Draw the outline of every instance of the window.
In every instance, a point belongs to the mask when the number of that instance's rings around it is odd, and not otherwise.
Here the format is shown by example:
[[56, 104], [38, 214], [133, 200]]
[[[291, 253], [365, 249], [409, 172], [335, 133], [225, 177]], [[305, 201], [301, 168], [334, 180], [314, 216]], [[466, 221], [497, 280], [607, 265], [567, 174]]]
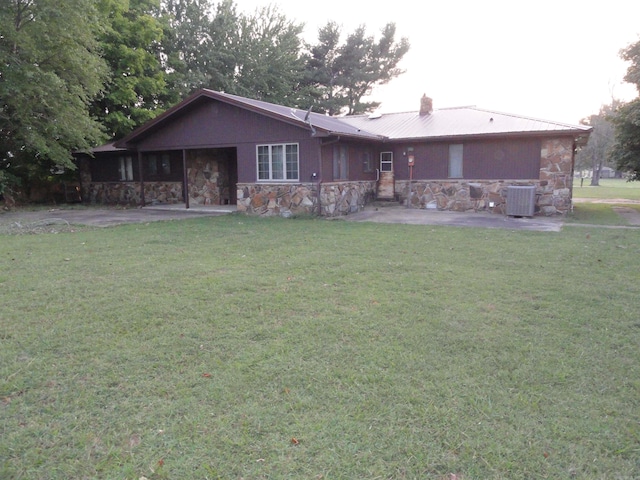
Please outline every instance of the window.
[[335, 145], [333, 152], [333, 180], [348, 180], [348, 147], [343, 145]]
[[449, 147], [448, 176], [450, 178], [463, 178], [463, 144], [450, 144]]
[[383, 172], [391, 172], [393, 169], [393, 152], [381, 152], [380, 157], [380, 171]]
[[170, 155], [168, 154], [162, 154], [160, 162], [161, 162], [160, 169], [162, 173], [167, 175], [171, 173], [170, 164]]
[[367, 151], [363, 152], [362, 153], [362, 158], [363, 172], [368, 173], [372, 172], [373, 170], [373, 165], [371, 152]]
[[133, 176], [132, 159], [130, 156], [124, 157], [120, 156], [119, 159], [119, 175], [120, 181], [133, 181]]
[[257, 145], [257, 160], [258, 180], [298, 180], [299, 176], [298, 157], [298, 144], [280, 144], [276, 145]]
[[148, 170], [150, 175], [157, 175], [158, 173], [158, 166], [157, 159], [156, 155], [150, 155], [148, 158]]
[[155, 155], [150, 155], [147, 157], [148, 173], [150, 176], [161, 175], [169, 175], [171, 172], [170, 163], [170, 155], [167, 153], [160, 156]]

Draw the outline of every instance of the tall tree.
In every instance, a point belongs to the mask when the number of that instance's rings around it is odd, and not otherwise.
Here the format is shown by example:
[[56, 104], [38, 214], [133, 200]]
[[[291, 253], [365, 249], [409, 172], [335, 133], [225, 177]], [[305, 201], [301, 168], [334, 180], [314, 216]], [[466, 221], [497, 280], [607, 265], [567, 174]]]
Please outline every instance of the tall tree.
[[[165, 32], [162, 43], [163, 59], [170, 91], [174, 92], [177, 100], [184, 97], [193, 91], [209, 84], [212, 67], [209, 64], [212, 45], [212, 39], [210, 35], [213, 7], [209, 0], [167, 0], [163, 2], [162, 13], [165, 24]], [[229, 0], [224, 0], [216, 9], [225, 20], [217, 23], [233, 35], [236, 29], [235, 9]], [[229, 75], [228, 69], [217, 70], [222, 66], [218, 65], [214, 69], [223, 76]], [[224, 52], [229, 54], [233, 50], [225, 48]], [[221, 32], [222, 37], [227, 35]]]
[[[615, 128], [615, 138], [610, 157], [612, 161], [616, 163], [618, 169], [628, 173], [630, 180], [640, 181], [640, 96], [634, 100], [619, 107], [613, 121]], [[625, 76], [626, 81], [635, 85], [640, 94], [640, 40], [621, 51], [621, 57], [631, 63]]]
[[167, 0], [164, 11], [168, 19], [169, 32], [165, 44], [165, 52], [169, 81], [183, 96], [199, 88], [210, 88], [244, 96], [276, 102], [285, 102], [302, 77], [303, 65], [300, 56], [302, 26], [290, 21], [273, 6], [258, 9], [252, 14], [239, 13], [233, 0], [223, 0], [215, 8], [205, 0]]
[[396, 27], [394, 23], [387, 24], [381, 31], [381, 38], [376, 42], [373, 36], [368, 36], [363, 25], [347, 36], [344, 44], [340, 44], [341, 28], [334, 22], [329, 22], [319, 30], [319, 43], [309, 46], [309, 53], [307, 58], [306, 87], [311, 89], [311, 96], [315, 97], [316, 102], [315, 109], [333, 115], [341, 113], [356, 114], [373, 110], [379, 106], [379, 102], [363, 102], [363, 98], [370, 94], [375, 86], [385, 84], [404, 72], [397, 66], [411, 46], [406, 38], [395, 41]]
[[303, 27], [289, 20], [272, 5], [257, 10], [252, 15], [243, 15], [239, 25], [239, 43], [234, 71], [235, 75], [232, 93], [275, 103], [290, 103], [295, 89], [303, 76], [304, 64], [300, 54], [302, 44], [300, 37]]
[[613, 99], [611, 104], [601, 106], [599, 113], [589, 116], [580, 123], [592, 126], [593, 130], [586, 145], [579, 151], [576, 157], [576, 166], [579, 168], [592, 170], [591, 182], [591, 186], [598, 186], [602, 167], [607, 166], [609, 158], [610, 151], [614, 141], [615, 132], [613, 122], [614, 115], [620, 102]]
[[101, 89], [106, 76], [106, 67], [101, 57], [94, 33], [101, 28], [93, 0], [3, 0], [0, 4], [0, 169], [0, 178], [6, 179], [9, 175], [27, 180], [49, 175], [52, 168], [61, 167], [74, 168], [71, 152], [76, 149], [88, 148], [102, 140], [103, 134], [99, 123], [89, 115], [89, 103]]
[[100, 0], [98, 4], [106, 25], [100, 37], [104, 59], [108, 62], [111, 72], [110, 79], [103, 96], [93, 103], [92, 112], [104, 126], [112, 139], [121, 138], [162, 111], [166, 94], [166, 85], [160, 59], [160, 44], [163, 32], [162, 25], [158, 19], [159, 13], [159, 0]]

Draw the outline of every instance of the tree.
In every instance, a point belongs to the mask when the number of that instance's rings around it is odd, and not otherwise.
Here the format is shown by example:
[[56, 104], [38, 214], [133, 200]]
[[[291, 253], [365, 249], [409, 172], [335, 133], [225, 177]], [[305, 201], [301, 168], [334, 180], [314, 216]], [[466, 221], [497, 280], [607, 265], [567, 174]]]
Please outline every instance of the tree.
[[274, 103], [292, 104], [295, 89], [301, 80], [304, 72], [304, 64], [300, 53], [302, 46], [300, 38], [303, 26], [290, 21], [273, 6], [259, 9], [251, 15], [242, 15], [239, 27], [239, 42], [235, 68], [235, 80], [230, 93], [236, 94]]
[[307, 56], [306, 82], [305, 86], [315, 100], [315, 110], [334, 115], [341, 113], [356, 114], [373, 110], [379, 106], [379, 102], [362, 102], [363, 98], [371, 93], [374, 86], [386, 84], [404, 72], [397, 66], [411, 46], [406, 38], [402, 38], [398, 43], [395, 39], [396, 29], [395, 24], [389, 23], [382, 29], [380, 41], [376, 42], [372, 36], [367, 36], [365, 27], [361, 26], [353, 33], [347, 36], [344, 44], [340, 45], [341, 29], [335, 22], [329, 22], [319, 30], [319, 43], [309, 46], [309, 52]]
[[[634, 100], [619, 107], [613, 121], [615, 128], [615, 138], [610, 157], [612, 161], [616, 163], [618, 169], [627, 172], [629, 180], [640, 181], [640, 96]], [[625, 81], [633, 83], [640, 93], [640, 40], [621, 51], [621, 57], [631, 63], [625, 76]]]
[[184, 96], [199, 88], [208, 88], [278, 103], [286, 102], [300, 81], [304, 67], [300, 55], [302, 26], [290, 21], [274, 7], [264, 7], [250, 15], [238, 13], [233, 0], [224, 0], [214, 8], [205, 0], [168, 0], [165, 6], [169, 31], [165, 45], [165, 53], [170, 83]]
[[26, 180], [50, 175], [52, 169], [61, 167], [73, 169], [72, 150], [90, 148], [104, 138], [100, 125], [89, 113], [89, 103], [102, 88], [107, 72], [105, 64], [100, 57], [99, 46], [93, 33], [101, 28], [93, 0], [37, 0], [3, 0], [0, 4], [0, 145], [0, 179], [19, 178]]
[[[210, 34], [212, 23], [212, 6], [208, 0], [166, 0], [163, 5], [162, 14], [165, 27], [162, 45], [164, 67], [167, 73], [167, 79], [169, 90], [175, 93], [177, 100], [184, 97], [193, 91], [210, 84], [211, 69], [223, 76], [233, 74], [230, 70], [219, 65], [213, 67], [209, 65], [212, 46], [212, 40]], [[229, 0], [225, 0], [216, 8], [220, 15], [218, 26], [233, 36], [236, 22], [235, 8]], [[232, 50], [230, 44], [222, 51], [227, 55], [232, 56]], [[223, 37], [228, 34], [221, 31]]]
[[576, 159], [576, 167], [583, 169], [592, 169], [591, 186], [598, 186], [602, 167], [606, 166], [614, 139], [615, 134], [614, 130], [613, 119], [617, 108], [620, 103], [618, 100], [612, 100], [611, 104], [602, 106], [598, 114], [591, 115], [580, 123], [592, 126], [593, 130], [586, 145], [578, 152]]
[[623, 105], [619, 108], [613, 121], [615, 128], [615, 137], [614, 144], [611, 151], [610, 158], [617, 165], [617, 169], [627, 173], [629, 180], [640, 181], [640, 98]]
[[104, 126], [111, 139], [121, 138], [160, 113], [165, 108], [166, 86], [163, 70], [160, 61], [160, 44], [163, 33], [162, 25], [158, 19], [159, 13], [159, 0], [102, 0], [98, 5], [105, 18], [105, 28], [100, 36], [103, 55], [111, 70], [110, 79], [102, 96], [93, 103], [92, 112]]

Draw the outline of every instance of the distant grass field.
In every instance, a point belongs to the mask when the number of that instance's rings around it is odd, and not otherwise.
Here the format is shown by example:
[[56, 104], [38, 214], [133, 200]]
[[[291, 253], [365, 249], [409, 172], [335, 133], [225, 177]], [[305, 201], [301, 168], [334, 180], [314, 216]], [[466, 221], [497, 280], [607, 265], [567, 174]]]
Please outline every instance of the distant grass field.
[[640, 478], [640, 321], [638, 317], [640, 230], [566, 227], [559, 233], [305, 220], [261, 219], [234, 215], [64, 233], [0, 236], [0, 478], [15, 479], [287, 479], [451, 479], [528, 479], [532, 478], [629, 479]]
[[580, 179], [574, 179], [574, 188], [573, 193], [574, 197], [579, 198], [608, 199], [621, 199], [640, 200], [640, 182], [629, 182], [623, 179], [600, 179], [600, 186], [593, 187], [589, 186], [590, 179], [584, 179], [584, 185], [580, 188]]
[[[566, 218], [566, 223], [582, 223], [604, 225], [628, 225], [627, 221], [615, 212], [614, 205], [620, 205], [640, 211], [640, 182], [628, 182], [622, 179], [601, 179], [598, 187], [587, 186], [591, 179], [585, 179], [584, 186], [580, 188], [580, 179], [574, 179], [574, 188], [573, 193], [574, 199], [589, 199], [587, 203], [576, 201], [572, 212]], [[617, 204], [612, 200], [621, 200]], [[606, 201], [609, 203], [599, 203], [599, 201]], [[625, 201], [638, 202], [636, 203], [629, 203]]]

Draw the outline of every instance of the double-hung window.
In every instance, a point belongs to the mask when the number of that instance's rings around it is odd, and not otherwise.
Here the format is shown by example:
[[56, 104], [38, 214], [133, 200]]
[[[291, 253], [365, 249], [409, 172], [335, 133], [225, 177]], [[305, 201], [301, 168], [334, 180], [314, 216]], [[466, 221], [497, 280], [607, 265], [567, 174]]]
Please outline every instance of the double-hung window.
[[258, 180], [266, 181], [273, 180], [286, 180], [290, 181], [299, 179], [299, 149], [298, 144], [274, 144], [270, 145], [257, 145], [257, 166]]

